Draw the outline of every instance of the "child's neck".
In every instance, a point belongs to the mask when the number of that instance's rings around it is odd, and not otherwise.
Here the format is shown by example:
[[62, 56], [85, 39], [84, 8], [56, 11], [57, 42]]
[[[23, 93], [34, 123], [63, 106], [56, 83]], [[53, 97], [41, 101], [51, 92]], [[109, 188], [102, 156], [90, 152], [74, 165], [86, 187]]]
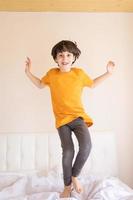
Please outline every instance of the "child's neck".
[[70, 72], [71, 70], [71, 66], [70, 68], [66, 68], [60, 67], [60, 71], [63, 72]]

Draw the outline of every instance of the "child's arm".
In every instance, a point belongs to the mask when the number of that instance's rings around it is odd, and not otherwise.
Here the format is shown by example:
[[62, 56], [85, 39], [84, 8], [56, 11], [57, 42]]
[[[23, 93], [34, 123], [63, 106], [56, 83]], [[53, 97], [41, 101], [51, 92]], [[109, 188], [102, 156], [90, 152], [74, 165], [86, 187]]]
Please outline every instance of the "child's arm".
[[107, 67], [105, 68], [107, 68], [107, 72], [106, 72], [100, 76], [94, 79], [93, 81], [93, 85], [90, 87], [93, 88], [100, 84], [101, 83], [107, 78], [111, 76], [114, 70], [115, 65], [114, 62], [110, 61], [107, 63]]
[[32, 82], [33, 84], [39, 88], [40, 88], [40, 89], [45, 87], [45, 84], [42, 83], [40, 79], [35, 76], [30, 72], [31, 68], [31, 61], [29, 57], [27, 57], [26, 64], [25, 72], [28, 77]]

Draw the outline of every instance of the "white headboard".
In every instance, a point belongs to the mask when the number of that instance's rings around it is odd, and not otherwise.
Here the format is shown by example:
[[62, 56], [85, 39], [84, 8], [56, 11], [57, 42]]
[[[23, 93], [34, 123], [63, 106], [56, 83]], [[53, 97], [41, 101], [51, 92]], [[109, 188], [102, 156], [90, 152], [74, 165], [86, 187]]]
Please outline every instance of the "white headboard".
[[[62, 169], [61, 162], [61, 154], [62, 156], [61, 149], [60, 141], [58, 133], [33, 133], [35, 134], [27, 133], [0, 133], [0, 172], [13, 171], [24, 171], [26, 172], [43, 170], [47, 172], [52, 168], [56, 167], [60, 170]], [[110, 130], [105, 132], [91, 132], [92, 144], [92, 148], [90, 156], [84, 168], [82, 173], [89, 174], [111, 175], [116, 176], [118, 175], [117, 154], [116, 150], [116, 146], [115, 135]], [[75, 151], [77, 152], [78, 148], [77, 142], [73, 135], [76, 147]]]

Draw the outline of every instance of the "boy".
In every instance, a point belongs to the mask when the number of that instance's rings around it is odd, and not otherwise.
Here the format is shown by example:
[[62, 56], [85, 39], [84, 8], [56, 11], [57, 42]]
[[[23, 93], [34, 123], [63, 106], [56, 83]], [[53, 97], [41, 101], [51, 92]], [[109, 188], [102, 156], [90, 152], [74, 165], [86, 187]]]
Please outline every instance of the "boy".
[[[73, 186], [77, 193], [82, 193], [83, 189], [77, 177], [81, 171], [89, 155], [91, 148], [91, 140], [89, 132], [88, 127], [92, 125], [93, 123], [92, 119], [85, 113], [81, 100], [81, 96], [83, 87], [87, 86], [91, 88], [94, 88], [113, 73], [115, 64], [111, 60], [107, 64], [107, 71], [102, 75], [98, 77], [93, 80], [80, 68], [72, 67], [77, 58], [80, 56], [81, 52], [75, 43], [71, 41], [67, 40], [63, 40], [55, 45], [52, 49], [51, 53], [58, 67], [50, 69], [45, 76], [40, 79], [35, 76], [31, 73], [31, 60], [27, 57], [25, 70], [26, 74], [33, 83], [39, 88], [43, 88], [47, 85], [49, 86], [51, 94], [53, 110], [55, 117], [56, 125], [59, 135], [61, 141], [62, 151], [62, 161], [64, 184], [64, 190], [60, 196], [62, 198], [69, 197]], [[79, 147], [79, 151], [77, 155], [74, 163], [73, 164], [74, 152], [74, 147], [72, 139], [72, 132], [74, 133], [78, 141]]]

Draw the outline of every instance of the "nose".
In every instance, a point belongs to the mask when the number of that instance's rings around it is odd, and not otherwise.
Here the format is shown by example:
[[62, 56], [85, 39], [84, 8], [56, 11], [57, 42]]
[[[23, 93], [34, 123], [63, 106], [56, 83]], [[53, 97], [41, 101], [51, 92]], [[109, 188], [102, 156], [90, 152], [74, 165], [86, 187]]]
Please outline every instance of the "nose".
[[63, 58], [67, 58], [67, 55], [63, 54]]
[[62, 60], [67, 60], [67, 56], [65, 55], [64, 54], [62, 58], [64, 59]]

